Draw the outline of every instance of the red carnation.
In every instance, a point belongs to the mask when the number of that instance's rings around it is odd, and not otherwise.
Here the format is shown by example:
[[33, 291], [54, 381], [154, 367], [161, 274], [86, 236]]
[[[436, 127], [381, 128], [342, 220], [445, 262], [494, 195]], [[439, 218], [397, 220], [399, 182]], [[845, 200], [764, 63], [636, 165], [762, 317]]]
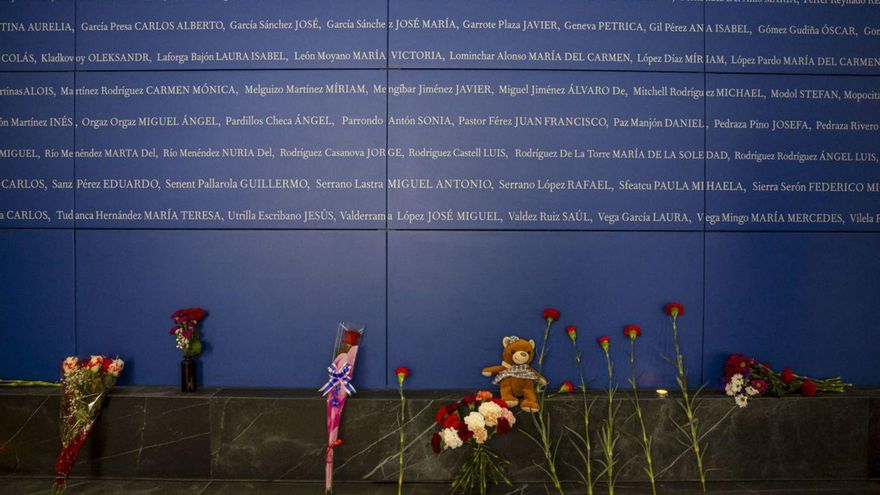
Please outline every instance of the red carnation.
[[108, 358], [105, 358], [101, 363], [101, 371], [104, 372], [108, 372], [109, 369], [113, 362], [113, 360]]
[[399, 383], [402, 384], [404, 380], [410, 373], [409, 369], [405, 367], [399, 367], [394, 370], [394, 372], [398, 378]]
[[575, 342], [577, 337], [577, 331], [576, 327], [572, 325], [566, 328], [566, 332], [572, 342]]
[[640, 337], [642, 333], [640, 327], [637, 325], [627, 325], [624, 329], [624, 335], [630, 339], [630, 340], [634, 340], [638, 337]]
[[443, 424], [445, 419], [448, 415], [447, 411], [445, 406], [442, 406], [437, 412], [435, 416], [435, 420], [438, 425], [442, 425]]
[[558, 321], [560, 318], [560, 312], [554, 308], [548, 308], [543, 311], [543, 316], [550, 324], [554, 321]]
[[575, 388], [574, 384], [570, 381], [568, 380], [564, 380], [559, 389], [559, 393], [569, 393], [573, 392]]
[[172, 314], [172, 318], [175, 320], [186, 321], [192, 321], [197, 322], [202, 320], [206, 315], [206, 311], [200, 308], [187, 308], [179, 310]]
[[607, 352], [609, 348], [610, 343], [610, 339], [606, 336], [602, 336], [597, 339], [597, 343], [601, 346], [603, 350]]
[[476, 394], [471, 394], [466, 396], [461, 399], [461, 403], [465, 405], [469, 405], [475, 402], [476, 402]]
[[667, 304], [664, 309], [664, 312], [668, 315], [675, 317], [682, 316], [684, 313], [684, 308], [681, 304], [676, 302], [672, 302]]
[[512, 428], [508, 420], [502, 417], [498, 419], [496, 430], [497, 435], [502, 435], [510, 431]]
[[792, 369], [787, 367], [782, 371], [781, 375], [781, 379], [784, 383], [788, 384], [789, 383], [795, 379], [795, 376], [792, 370]]
[[443, 428], [459, 428], [460, 424], [459, 418], [457, 414], [453, 414], [446, 417], [443, 424]]
[[808, 379], [803, 382], [801, 389], [802, 395], [809, 397], [815, 396], [817, 392], [817, 387], [815, 383]]
[[466, 442], [470, 440], [473, 436], [473, 432], [469, 430], [466, 424], [460, 423], [457, 428], [458, 435], [462, 442]]
[[506, 402], [500, 399], [494, 398], [491, 401], [495, 403], [497, 405], [505, 409], [509, 408], [508, 407]]
[[431, 444], [432, 450], [435, 454], [439, 454], [442, 450], [441, 445], [441, 439], [439, 431], [432, 436], [431, 440]]
[[192, 308], [187, 310], [187, 314], [188, 320], [197, 322], [202, 320], [207, 315], [206, 311], [200, 308]]

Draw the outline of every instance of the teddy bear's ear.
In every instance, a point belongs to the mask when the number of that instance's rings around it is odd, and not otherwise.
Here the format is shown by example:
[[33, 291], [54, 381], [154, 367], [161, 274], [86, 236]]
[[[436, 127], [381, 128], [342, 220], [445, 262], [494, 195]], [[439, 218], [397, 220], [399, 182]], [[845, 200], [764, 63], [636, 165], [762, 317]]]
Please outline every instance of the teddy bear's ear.
[[535, 341], [532, 339], [530, 339], [529, 342], [533, 350], [535, 349], [536, 345]]
[[511, 339], [511, 337], [507, 337], [507, 336], [503, 338], [502, 343], [503, 347], [507, 348], [506, 347], [510, 344]]

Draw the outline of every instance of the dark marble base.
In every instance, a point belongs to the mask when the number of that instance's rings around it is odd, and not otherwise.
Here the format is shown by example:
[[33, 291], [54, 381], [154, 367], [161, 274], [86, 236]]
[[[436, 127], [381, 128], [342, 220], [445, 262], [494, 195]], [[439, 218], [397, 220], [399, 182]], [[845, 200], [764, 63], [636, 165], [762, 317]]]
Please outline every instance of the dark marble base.
[[[113, 494], [144, 495], [160, 493], [166, 495], [323, 495], [323, 484], [304, 482], [189, 481], [147, 480], [85, 480], [73, 479], [69, 484], [68, 495], [102, 495]], [[880, 495], [880, 483], [868, 481], [760, 481], [756, 482], [716, 482], [710, 486], [709, 493], [733, 495], [802, 495], [806, 493], [820, 495]], [[0, 478], [0, 493], [36, 495], [48, 495], [51, 479]], [[335, 486], [336, 493], [343, 495], [397, 495], [397, 485], [392, 483], [342, 482]], [[489, 494], [502, 495], [544, 495], [548, 493], [542, 484], [520, 484], [514, 486], [492, 487]], [[403, 492], [408, 495], [448, 495], [448, 485], [436, 483], [406, 484]], [[695, 483], [667, 482], [658, 485], [658, 494], [697, 495], [703, 493]], [[634, 483], [621, 483], [614, 489], [617, 495], [644, 495], [651, 492], [649, 485]], [[583, 493], [583, 488], [577, 485], [565, 485], [565, 493]], [[596, 494], [608, 493], [604, 486], [597, 488]]]
[[[167, 388], [120, 387], [110, 397], [94, 431], [84, 447], [74, 475], [87, 478], [155, 478], [216, 480], [315, 481], [323, 479], [322, 455], [326, 445], [325, 402], [310, 391], [214, 389], [186, 395]], [[837, 396], [770, 398], [757, 399], [741, 411], [722, 395], [707, 395], [700, 409], [711, 481], [797, 480], [868, 480], [880, 471], [880, 392], [857, 391]], [[0, 476], [51, 476], [60, 443], [58, 437], [58, 389], [1, 389], [0, 398]], [[362, 392], [347, 403], [340, 436], [346, 443], [337, 449], [336, 478], [342, 482], [386, 482], [396, 480], [398, 439], [395, 419], [399, 405], [395, 392]], [[432, 420], [439, 406], [461, 396], [450, 392], [414, 392], [409, 394], [406, 433], [406, 480], [415, 483], [440, 483], [450, 480], [461, 451], [433, 455], [428, 441], [435, 428]], [[695, 481], [693, 455], [679, 444], [673, 419], [681, 420], [675, 399], [650, 396], [642, 401], [648, 425], [655, 438], [654, 462], [661, 481]], [[544, 482], [538, 449], [518, 431], [494, 440], [491, 446], [511, 460], [510, 475], [515, 482], [534, 485]], [[620, 482], [635, 482], [645, 480], [630, 402], [622, 401], [620, 412]], [[566, 425], [580, 430], [583, 426], [581, 398], [571, 395], [547, 401], [557, 439]], [[580, 463], [567, 435], [560, 446], [560, 477], [576, 482]], [[606, 409], [603, 399], [597, 396], [590, 424], [595, 436]], [[532, 416], [519, 412], [516, 430], [533, 431]]]

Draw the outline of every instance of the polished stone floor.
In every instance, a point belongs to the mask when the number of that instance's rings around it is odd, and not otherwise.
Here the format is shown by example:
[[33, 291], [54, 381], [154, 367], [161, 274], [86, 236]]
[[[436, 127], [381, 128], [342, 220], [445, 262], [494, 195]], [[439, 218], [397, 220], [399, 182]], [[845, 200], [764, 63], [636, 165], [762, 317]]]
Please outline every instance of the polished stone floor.
[[[67, 495], [155, 494], [168, 495], [220, 495], [249, 494], [323, 495], [323, 484], [269, 481], [265, 482], [150, 480], [96, 480], [74, 479], [69, 484]], [[819, 495], [880, 495], [880, 481], [764, 481], [760, 482], [717, 482], [710, 485], [709, 494], [780, 495], [814, 494]], [[18, 478], [0, 477], [0, 494], [37, 495], [48, 494], [51, 479], [41, 478]], [[340, 495], [392, 495], [397, 493], [397, 484], [359, 483], [338, 483], [335, 492]], [[548, 493], [542, 485], [533, 484], [510, 487], [496, 487], [489, 493], [500, 495], [543, 495]], [[447, 495], [448, 484], [426, 484], [406, 485], [404, 493], [408, 495]], [[679, 483], [663, 483], [658, 488], [658, 494], [672, 494], [695, 495], [701, 493], [697, 484]], [[620, 483], [614, 491], [619, 495], [643, 495], [651, 492], [646, 485]], [[565, 493], [583, 493], [582, 487], [571, 485]], [[604, 487], [598, 487], [596, 493], [605, 493]]]

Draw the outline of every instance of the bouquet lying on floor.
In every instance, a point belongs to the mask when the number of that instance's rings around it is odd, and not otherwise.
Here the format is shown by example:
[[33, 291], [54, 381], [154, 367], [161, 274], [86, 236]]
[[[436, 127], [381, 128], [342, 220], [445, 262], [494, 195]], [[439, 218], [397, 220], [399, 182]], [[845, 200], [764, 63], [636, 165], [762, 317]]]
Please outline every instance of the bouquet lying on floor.
[[86, 362], [82, 362], [76, 357], [67, 357], [62, 364], [63, 373], [60, 412], [62, 449], [56, 464], [56, 478], [52, 487], [52, 495], [61, 494], [66, 488], [67, 479], [78, 457], [79, 452], [91, 431], [109, 391], [115, 384], [124, 366], [123, 359], [113, 359], [100, 355], [94, 355]]
[[732, 354], [726, 359], [723, 383], [727, 395], [733, 397], [739, 407], [746, 407], [750, 398], [763, 395], [774, 395], [778, 397], [788, 394], [798, 392], [805, 396], [815, 396], [817, 392], [843, 392], [852, 385], [844, 382], [838, 377], [823, 379], [816, 379], [794, 373], [791, 368], [784, 368], [782, 372], [778, 372], [772, 369], [768, 363], [762, 363], [755, 359], [741, 354]]

